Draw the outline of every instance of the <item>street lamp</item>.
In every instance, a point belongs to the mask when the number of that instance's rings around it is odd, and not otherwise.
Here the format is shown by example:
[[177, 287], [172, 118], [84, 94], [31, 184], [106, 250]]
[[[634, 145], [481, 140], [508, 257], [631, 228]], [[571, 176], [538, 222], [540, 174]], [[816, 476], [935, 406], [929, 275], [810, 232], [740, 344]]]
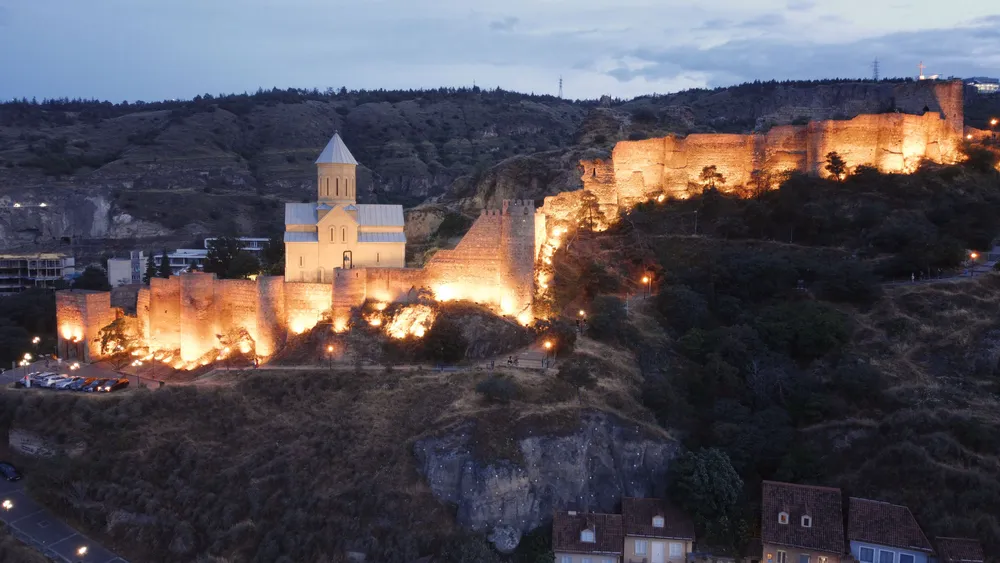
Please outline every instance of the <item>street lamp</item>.
[[1000, 122], [997, 118], [992, 118], [989, 123], [990, 125], [991, 134], [991, 138], [994, 142], [996, 139], [996, 134], [994, 130], [994, 129]]
[[543, 344], [543, 346], [546, 350], [546, 356], [547, 358], [549, 352], [553, 353], [552, 354], [552, 357], [554, 360], [555, 356], [554, 349], [554, 345], [552, 341], [550, 340], [546, 340]]
[[9, 499], [5, 499], [0, 506], [2, 506], [3, 510], [8, 511], [12, 510], [13, 506], [14, 506], [11, 500]]
[[333, 370], [332, 369], [332, 364], [334, 347], [332, 345], [328, 345], [326, 349], [328, 357], [329, 369]]
[[35, 336], [32, 340], [32, 344], [37, 346], [40, 342], [40, 340], [41, 340], [39, 336]]
[[650, 275], [646, 275], [642, 277], [642, 282], [646, 287], [646, 293], [647, 297], [650, 295], [651, 291], [651, 277]]
[[81, 557], [85, 556], [88, 552], [88, 547], [86, 546], [80, 546], [76, 551], [77, 555]]

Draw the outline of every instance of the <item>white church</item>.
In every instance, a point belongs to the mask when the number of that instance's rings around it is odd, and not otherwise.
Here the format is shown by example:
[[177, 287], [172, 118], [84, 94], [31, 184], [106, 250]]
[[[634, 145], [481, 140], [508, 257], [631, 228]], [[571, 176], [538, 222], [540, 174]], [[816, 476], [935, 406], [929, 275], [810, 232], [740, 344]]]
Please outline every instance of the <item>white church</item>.
[[335, 268], [402, 268], [405, 264], [405, 249], [404, 218], [402, 205], [356, 204], [356, 172], [357, 162], [344, 143], [339, 133], [335, 133], [316, 161], [317, 171], [317, 203], [286, 203], [284, 240], [286, 255], [285, 282], [332, 282]]

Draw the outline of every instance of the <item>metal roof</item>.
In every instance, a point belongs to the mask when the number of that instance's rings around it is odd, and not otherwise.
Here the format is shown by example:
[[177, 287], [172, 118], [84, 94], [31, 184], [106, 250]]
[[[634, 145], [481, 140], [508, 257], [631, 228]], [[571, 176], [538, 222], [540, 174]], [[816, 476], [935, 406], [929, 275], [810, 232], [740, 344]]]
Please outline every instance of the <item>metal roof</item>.
[[358, 242], [363, 243], [406, 243], [406, 238], [405, 233], [401, 232], [380, 232], [370, 233], [358, 232]]
[[316, 161], [316, 164], [328, 163], [357, 165], [358, 163], [348, 149], [337, 131], [333, 136], [321, 153]]
[[312, 203], [285, 203], [285, 225], [315, 225], [317, 221], [316, 205]]
[[357, 221], [360, 226], [393, 226], [404, 227], [404, 222], [403, 209], [401, 205], [379, 204], [358, 204], [358, 217]]
[[288, 243], [305, 242], [318, 242], [318, 234], [315, 232], [284, 232], [284, 242]]

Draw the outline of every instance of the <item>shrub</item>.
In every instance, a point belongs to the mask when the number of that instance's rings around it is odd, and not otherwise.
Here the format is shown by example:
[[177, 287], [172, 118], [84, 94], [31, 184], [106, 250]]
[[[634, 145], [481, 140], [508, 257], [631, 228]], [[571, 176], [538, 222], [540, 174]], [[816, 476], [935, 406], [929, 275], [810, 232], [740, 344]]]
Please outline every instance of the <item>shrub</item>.
[[424, 339], [424, 357], [429, 360], [437, 362], [452, 363], [460, 361], [464, 358], [469, 345], [459, 325], [445, 315], [438, 315]]
[[839, 348], [846, 343], [850, 335], [846, 316], [829, 305], [819, 302], [800, 302], [796, 303], [785, 303], [764, 309], [758, 319], [757, 328], [764, 340], [772, 349], [785, 352], [794, 358], [803, 361], [809, 361], [823, 356]]
[[520, 397], [521, 390], [518, 384], [510, 378], [491, 375], [477, 384], [475, 388], [476, 392], [484, 397], [487, 401], [495, 403], [507, 403]]
[[620, 298], [613, 296], [598, 296], [592, 303], [588, 327], [589, 334], [595, 338], [603, 340], [616, 340], [625, 336], [624, 332], [627, 324], [627, 316], [624, 303]]
[[661, 289], [656, 298], [657, 311], [663, 316], [667, 324], [673, 328], [679, 333], [684, 333], [694, 328], [704, 327], [708, 323], [710, 315], [708, 307], [703, 296], [684, 285], [670, 285]]
[[547, 326], [543, 326], [543, 340], [548, 341], [552, 341], [554, 345], [553, 353], [557, 356], [563, 356], [572, 353], [577, 337], [577, 330], [574, 325], [562, 319], [557, 319]]
[[591, 372], [592, 361], [582, 356], [573, 356], [561, 365], [558, 372], [557, 377], [571, 385], [575, 388], [589, 388], [594, 386], [596, 382], [596, 378]]

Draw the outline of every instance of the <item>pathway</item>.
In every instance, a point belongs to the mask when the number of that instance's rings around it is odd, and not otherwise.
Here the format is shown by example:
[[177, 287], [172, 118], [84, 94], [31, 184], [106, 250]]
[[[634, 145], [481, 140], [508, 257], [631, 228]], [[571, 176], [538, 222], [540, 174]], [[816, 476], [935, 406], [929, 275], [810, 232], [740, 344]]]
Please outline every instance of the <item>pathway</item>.
[[[57, 518], [49, 511], [29, 497], [20, 482], [13, 483], [0, 479], [0, 502], [10, 501], [11, 505], [9, 510], [0, 507], [0, 519], [7, 525], [10, 532], [21, 541], [37, 550], [54, 561], [69, 563], [128, 563], [123, 559], [85, 536]], [[80, 555], [81, 548], [86, 548], [85, 554]]]

